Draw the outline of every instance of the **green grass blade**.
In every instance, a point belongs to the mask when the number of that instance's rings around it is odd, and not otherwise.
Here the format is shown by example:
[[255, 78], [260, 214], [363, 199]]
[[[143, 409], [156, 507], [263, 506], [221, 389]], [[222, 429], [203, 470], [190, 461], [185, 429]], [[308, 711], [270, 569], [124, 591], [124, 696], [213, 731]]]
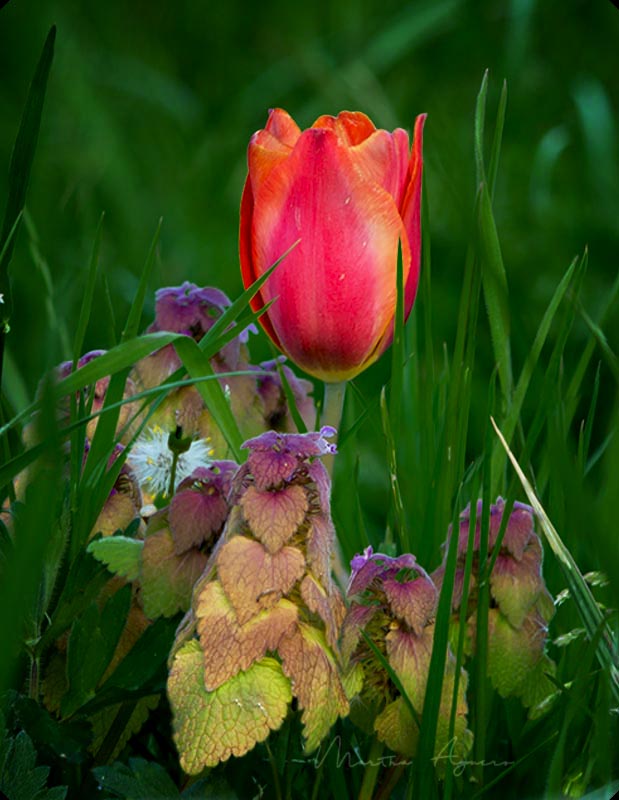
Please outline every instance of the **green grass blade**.
[[93, 245], [84, 295], [74, 339], [73, 350], [74, 367], [82, 353], [83, 343], [88, 323], [91, 313], [98, 267], [103, 222], [104, 218], [104, 214], [102, 214], [98, 224]]
[[[231, 450], [233, 459], [240, 463], [244, 461], [246, 456], [240, 448], [243, 440], [229, 403], [219, 382], [215, 380], [207, 382], [198, 382], [196, 386], [205, 404], [212, 415], [216, 424], [222, 432]], [[174, 344], [177, 353], [189, 375], [194, 379], [205, 376], [214, 376], [215, 374], [208, 358], [194, 341], [188, 337], [179, 337]]]
[[307, 433], [307, 427], [298, 409], [295, 397], [289, 382], [284, 371], [282, 364], [276, 356], [274, 350], [272, 350], [276, 367], [289, 410], [294, 423], [299, 433]]
[[495, 187], [499, 161], [504, 125], [507, 100], [507, 84], [504, 80], [500, 98], [490, 159], [488, 173], [488, 185], [490, 189], [490, 195], [491, 201], [494, 197]]
[[[460, 679], [460, 672], [464, 658], [464, 646], [468, 623], [468, 605], [470, 582], [472, 571], [475, 546], [476, 513], [477, 507], [476, 499], [479, 491], [479, 479], [476, 473], [472, 479], [471, 490], [471, 514], [469, 524], [469, 532], [464, 570], [462, 593], [460, 607], [460, 616], [458, 624], [458, 636], [456, 650], [456, 658], [454, 684], [449, 724], [448, 742], [453, 742], [458, 704], [458, 694]], [[447, 769], [445, 776], [444, 800], [451, 800], [453, 791], [454, 773], [453, 769]], [[452, 536], [457, 536], [457, 529], [452, 527]]]
[[433, 759], [447, 654], [452, 601], [457, 561], [459, 519], [460, 511], [460, 494], [459, 492], [452, 517], [452, 535], [449, 542], [442, 585], [437, 608], [431, 656], [425, 693], [421, 726], [416, 758], [416, 768], [413, 775], [414, 783], [413, 797], [431, 798], [435, 793], [436, 781]]
[[586, 474], [588, 466], [589, 451], [590, 447], [593, 428], [593, 423], [595, 416], [599, 394], [600, 382], [601, 363], [598, 363], [593, 385], [593, 390], [586, 420], [580, 431], [578, 447], [578, 460], [582, 474]]
[[[388, 406], [386, 398], [385, 387], [381, 391], [381, 416], [387, 451], [387, 457], [393, 506], [396, 525], [398, 533], [400, 552], [410, 552], [410, 542], [406, 520], [406, 516], [400, 488], [395, 444]], [[392, 544], [387, 537], [385, 542], [387, 546]]]
[[[555, 291], [541, 321], [523, 366], [509, 407], [502, 422], [502, 428], [506, 440], [510, 442], [519, 420], [524, 400], [541, 353], [557, 311], [566, 293], [580, 273], [585, 263], [584, 258], [579, 261], [574, 259]], [[506, 454], [500, 443], [496, 441], [492, 458], [493, 490], [493, 496], [498, 493], [503, 476], [506, 458]]]
[[478, 591], [476, 622], [474, 671], [475, 669], [475, 738], [474, 743], [476, 780], [483, 784], [483, 772], [486, 748], [486, 733], [489, 715], [489, 684], [487, 675], [488, 655], [488, 633], [490, 598], [489, 574], [486, 568], [489, 551], [489, 536], [492, 471], [490, 455], [491, 451], [491, 428], [489, 423], [494, 409], [496, 393], [496, 372], [492, 377], [489, 387], [482, 473], [482, 505], [480, 523]]
[[153, 266], [154, 266], [157, 246], [159, 241], [163, 219], [160, 219], [157, 226], [144, 267], [141, 272], [139, 284], [126, 321], [125, 327], [121, 336], [121, 341], [123, 342], [135, 337], [138, 333], [145, 297]]
[[[232, 303], [210, 329], [200, 342], [201, 349], [209, 348], [209, 357], [220, 349], [217, 337], [225, 332], [228, 326], [232, 324], [247, 305], [286, 257], [299, 243], [299, 238], [280, 256], [268, 270], [249, 287]], [[268, 309], [269, 304], [257, 313], [257, 318]], [[217, 343], [214, 350], [210, 349]]]
[[111, 296], [109, 285], [105, 272], [103, 272], [101, 278], [103, 286], [103, 299], [105, 307], [105, 324], [107, 331], [107, 336], [109, 343], [109, 347], [113, 347], [117, 344], [116, 325], [115, 311]]
[[9, 166], [8, 196], [4, 219], [0, 236], [0, 250], [4, 251], [0, 264], [0, 293], [5, 296], [1, 307], [0, 330], [12, 314], [8, 270], [12, 255], [15, 237], [11, 237], [8, 247], [4, 246], [24, 207], [31, 170], [38, 139], [47, 84], [53, 58], [56, 33], [56, 27], [52, 26], [47, 36], [29, 91]]
[[476, 183], [478, 188], [485, 180], [485, 170], [483, 153], [485, 120], [489, 73], [487, 69], [485, 70], [476, 103], [474, 123], [474, 148], [476, 171]]
[[491, 200], [487, 185], [483, 184], [480, 189], [480, 196], [478, 216], [479, 247], [482, 270], [482, 282], [492, 341], [505, 407], [509, 408], [512, 389], [512, 372], [510, 338], [510, 319], [507, 281], [498, 234], [491, 205]]

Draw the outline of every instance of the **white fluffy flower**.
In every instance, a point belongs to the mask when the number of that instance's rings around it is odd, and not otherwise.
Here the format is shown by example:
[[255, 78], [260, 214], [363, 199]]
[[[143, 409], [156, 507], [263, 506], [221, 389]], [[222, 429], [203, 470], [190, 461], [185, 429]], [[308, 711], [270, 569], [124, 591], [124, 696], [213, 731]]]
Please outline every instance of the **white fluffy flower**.
[[[131, 451], [129, 459], [135, 475], [142, 489], [154, 497], [158, 495], [166, 496], [169, 491], [174, 455], [168, 445], [169, 433], [156, 424], [137, 440]], [[206, 440], [199, 439], [193, 441], [187, 451], [181, 453], [177, 456], [175, 479], [175, 488], [198, 467], [208, 466], [211, 462], [212, 450]]]

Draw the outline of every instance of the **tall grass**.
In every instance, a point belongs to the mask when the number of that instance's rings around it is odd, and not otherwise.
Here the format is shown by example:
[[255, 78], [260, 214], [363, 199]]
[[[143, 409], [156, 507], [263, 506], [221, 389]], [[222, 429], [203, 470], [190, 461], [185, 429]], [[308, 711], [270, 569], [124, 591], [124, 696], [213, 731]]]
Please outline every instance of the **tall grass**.
[[[619, 469], [617, 363], [609, 331], [616, 314], [617, 280], [600, 308], [588, 302], [588, 252], [566, 264], [544, 306], [521, 326], [523, 293], [513, 294], [507, 253], [496, 208], [502, 140], [508, 115], [506, 86], [489, 105], [490, 79], [484, 74], [472, 121], [471, 181], [466, 194], [468, 238], [450, 272], [454, 324], [442, 316], [446, 305], [434, 303], [443, 272], [430, 245], [438, 213], [429, 185], [423, 190], [423, 276], [413, 316], [404, 327], [400, 299], [390, 371], [387, 357], [348, 390], [334, 471], [333, 505], [339, 542], [347, 560], [369, 544], [390, 554], [412, 552], [429, 571], [439, 565], [447, 532], [467, 503], [481, 498], [481, 564], [488, 549], [489, 505], [498, 494], [533, 504], [545, 542], [544, 574], [551, 593], [562, 598], [550, 627], [551, 654], [557, 663], [556, 692], [544, 714], [531, 720], [517, 700], [499, 699], [487, 676], [488, 574], [480, 574], [476, 657], [468, 661], [470, 726], [476, 739], [471, 757], [440, 782], [433, 767], [434, 744], [450, 628], [456, 536], [448, 549], [417, 755], [411, 764], [395, 764], [378, 742], [342, 719], [317, 756], [305, 756], [300, 749], [299, 721], [295, 716], [240, 763], [226, 763], [192, 782], [180, 773], [169, 734], [169, 710], [163, 697], [167, 659], [177, 621], [160, 620], [145, 631], [119, 665], [106, 674], [127, 613], [123, 596], [102, 606], [94, 603], [109, 576], [83, 549], [88, 535], [120, 472], [126, 454], [110, 464], [126, 378], [132, 363], [166, 344], [173, 344], [184, 367], [164, 385], [137, 398], [150, 411], [186, 377], [194, 382], [227, 441], [230, 454], [242, 461], [241, 435], [209, 360], [229, 338], [228, 324], [257, 319], [247, 308], [253, 289], [242, 294], [199, 344], [178, 334], [139, 334], [161, 244], [158, 226], [144, 263], [120, 339], [107, 353], [58, 382], [45, 381], [37, 399], [24, 406], [18, 368], [6, 369], [4, 381], [0, 482], [4, 506], [13, 503], [14, 523], [0, 522], [0, 609], [0, 689], [6, 689], [2, 712], [6, 730], [0, 746], [0, 789], [13, 799], [15, 775], [33, 770], [32, 797], [74, 797], [202, 797], [448, 798], [513, 797], [611, 796], [619, 781], [617, 625], [619, 582], [615, 516]], [[34, 228], [20, 225], [54, 36], [47, 43], [24, 115], [15, 153], [23, 166], [13, 170], [0, 248], [4, 294], [8, 297], [7, 265], [17, 236], [33, 238]], [[402, 48], [445, 23], [459, 3], [445, 3], [408, 13], [376, 36], [364, 57], [370, 76], [352, 59], [346, 76], [370, 86]], [[75, 364], [86, 340], [103, 270], [113, 288], [116, 274], [100, 258], [108, 235], [103, 221], [88, 231], [92, 251], [83, 271], [84, 298], [73, 337]], [[56, 641], [68, 638], [67, 694], [57, 715], [41, 706], [41, 679]], [[109, 374], [112, 378], [87, 460], [83, 462], [85, 426], [91, 415], [82, 390]], [[135, 712], [142, 700], [161, 697], [160, 706], [134, 738]], [[59, 430], [54, 409], [58, 397], [75, 394], [69, 426]], [[102, 739], [90, 750], [93, 717], [103, 711], [113, 717]], [[603, 150], [588, 116], [584, 85], [578, 98], [592, 147]], [[26, 494], [15, 503], [15, 482], [27, 467], [32, 477]], [[466, 663], [463, 648], [465, 620], [457, 621], [457, 664]], [[37, 444], [21, 436], [23, 425], [35, 419], [38, 430]], [[63, 473], [62, 451], [67, 441], [73, 453], [68, 478]], [[379, 107], [383, 99], [378, 89], [367, 101]], [[472, 572], [472, 544], [468, 545], [467, 576]], [[311, 67], [323, 77], [318, 56]]]

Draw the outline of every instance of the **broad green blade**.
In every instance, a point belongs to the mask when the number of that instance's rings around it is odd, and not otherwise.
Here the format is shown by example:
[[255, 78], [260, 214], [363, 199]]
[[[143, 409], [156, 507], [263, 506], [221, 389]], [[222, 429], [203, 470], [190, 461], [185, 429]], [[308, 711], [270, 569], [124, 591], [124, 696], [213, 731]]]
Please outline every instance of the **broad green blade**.
[[0, 292], [3, 296], [3, 301], [0, 307], [0, 330], [10, 318], [12, 311], [8, 270], [12, 255], [15, 239], [13, 235], [7, 247], [4, 247], [24, 208], [33, 160], [36, 149], [48, 79], [53, 58], [56, 33], [56, 27], [52, 26], [46, 39], [30, 88], [13, 151], [9, 167], [8, 196], [5, 214], [0, 236], [0, 250], [2, 254], [0, 261]]

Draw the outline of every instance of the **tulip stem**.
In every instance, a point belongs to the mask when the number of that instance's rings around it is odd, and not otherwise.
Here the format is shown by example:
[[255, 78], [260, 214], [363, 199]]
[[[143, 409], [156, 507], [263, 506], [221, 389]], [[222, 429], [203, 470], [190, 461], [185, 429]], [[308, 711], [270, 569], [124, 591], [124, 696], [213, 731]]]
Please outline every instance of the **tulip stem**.
[[[328, 425], [334, 427], [339, 433], [343, 409], [347, 383], [344, 381], [336, 383], [325, 383], [323, 406], [321, 416], [321, 425]], [[333, 472], [333, 458], [330, 457], [323, 460], [331, 476]]]
[[[329, 425], [335, 428], [339, 434], [347, 383], [344, 381], [336, 383], [325, 383], [323, 405], [321, 417], [321, 425]], [[333, 571], [340, 588], [345, 592], [348, 581], [348, 571], [345, 566], [345, 562], [340, 543], [336, 535], [334, 545], [334, 552]], [[333, 477], [334, 456], [328, 455], [323, 458], [323, 462], [330, 476]]]

